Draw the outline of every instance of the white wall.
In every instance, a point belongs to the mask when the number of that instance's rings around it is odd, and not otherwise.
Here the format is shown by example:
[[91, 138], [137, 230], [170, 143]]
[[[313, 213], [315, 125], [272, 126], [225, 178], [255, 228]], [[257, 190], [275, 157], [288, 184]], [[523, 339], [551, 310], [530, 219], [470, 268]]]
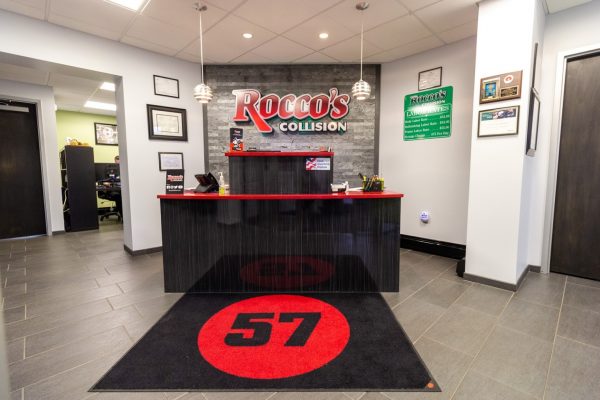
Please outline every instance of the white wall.
[[[0, 10], [0, 51], [7, 53], [106, 73], [122, 77], [117, 89], [119, 137], [122, 166], [122, 181], [124, 198], [125, 244], [134, 251], [161, 246], [160, 214], [159, 205], [156, 195], [164, 192], [164, 174], [158, 171], [158, 151], [183, 151], [186, 170], [186, 185], [193, 185], [193, 174], [204, 171], [202, 125], [202, 108], [192, 97], [193, 87], [198, 83], [200, 75], [199, 65], [156, 54], [119, 43], [78, 32]], [[150, 141], [148, 135], [146, 104], [155, 104], [187, 109], [188, 142]], [[179, 79], [181, 99], [154, 96], [153, 92], [153, 74], [166, 76]], [[60, 185], [59, 178], [55, 178], [48, 183], [55, 188]], [[54, 168], [49, 159], [47, 168]]]
[[556, 91], [557, 71], [562, 74], [562, 61], [557, 64], [559, 53], [580, 49], [584, 47], [600, 49], [600, 1], [594, 1], [589, 3], [547, 16], [544, 37], [544, 46], [542, 66], [543, 71], [540, 90], [541, 98], [541, 106], [538, 149], [536, 156], [537, 162], [533, 169], [533, 179], [534, 195], [532, 199], [531, 220], [532, 225], [529, 248], [529, 260], [531, 265], [541, 265], [547, 269], [549, 260], [543, 256], [544, 228], [549, 229], [549, 224], [545, 224], [544, 218], [546, 214], [551, 219], [549, 206], [551, 201], [547, 199], [548, 185], [555, 185], [555, 165], [551, 162], [556, 156], [556, 145], [558, 130], [558, 125], [553, 125], [553, 120], [559, 116], [554, 114], [554, 104], [560, 94]]
[[62, 198], [60, 180], [59, 158], [57, 150], [57, 140], [54, 93], [51, 87], [13, 82], [0, 79], [0, 98], [8, 98], [36, 103], [37, 105], [40, 152], [46, 219], [46, 225], [48, 233], [60, 231], [64, 231], [64, 222], [62, 208]]
[[[517, 272], [526, 269], [526, 260], [522, 255], [527, 245], [528, 223], [521, 220], [528, 217], [522, 204], [529, 194], [523, 192], [524, 178], [527, 174], [524, 167], [528, 105], [533, 42], [533, 35], [537, 0], [486, 0], [479, 4], [476, 71], [473, 92], [473, 124], [471, 154], [471, 169], [469, 191], [469, 207], [467, 225], [467, 240], [466, 273], [514, 285], [518, 278]], [[478, 110], [510, 105], [520, 105], [519, 135], [483, 138], [477, 138]], [[522, 98], [495, 104], [479, 105], [479, 82], [481, 78], [506, 72], [523, 70]], [[510, 29], [498, 29], [499, 21], [510, 21]]]
[[[473, 83], [474, 78], [476, 41], [475, 37], [397, 61], [383, 64], [381, 76], [382, 87], [380, 117], [380, 171], [385, 180], [387, 187], [405, 193], [402, 206], [402, 234], [460, 244], [466, 244], [466, 230], [471, 136]], [[450, 138], [413, 141], [403, 141], [404, 107], [404, 96], [418, 91], [417, 80], [419, 71], [439, 67], [443, 67], [442, 86], [453, 86], [453, 101], [452, 130]], [[428, 224], [419, 222], [419, 215], [422, 210], [429, 210], [432, 218]]]

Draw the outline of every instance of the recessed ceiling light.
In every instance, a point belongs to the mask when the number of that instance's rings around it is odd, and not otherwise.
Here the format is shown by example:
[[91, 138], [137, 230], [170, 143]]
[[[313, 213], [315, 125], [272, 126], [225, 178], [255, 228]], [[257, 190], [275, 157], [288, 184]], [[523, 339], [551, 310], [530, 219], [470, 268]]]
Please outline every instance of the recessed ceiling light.
[[325, 32], [321, 33], [319, 35], [320, 40], [321, 39], [327, 39], [329, 36], [329, 34]]
[[105, 0], [106, 2], [115, 4], [133, 11], [138, 11], [142, 5], [147, 1], [145, 0]]
[[101, 86], [100, 87], [101, 90], [111, 91], [114, 92], [115, 90], [115, 84], [110, 82], [103, 82]]
[[100, 110], [116, 111], [116, 107], [117, 108], [115, 104], [106, 103], [91, 101], [87, 101], [84, 106], [85, 108], [102, 109]]
[[247, 39], [250, 39], [254, 36], [250, 33], [243, 33], [243, 35], [242, 36]]

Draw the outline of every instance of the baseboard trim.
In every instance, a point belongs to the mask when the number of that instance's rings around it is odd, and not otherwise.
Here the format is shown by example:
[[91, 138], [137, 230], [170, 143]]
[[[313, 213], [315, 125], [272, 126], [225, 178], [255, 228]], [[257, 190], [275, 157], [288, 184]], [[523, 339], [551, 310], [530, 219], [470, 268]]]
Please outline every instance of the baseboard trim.
[[541, 266], [530, 265], [528, 266], [529, 270], [529, 271], [537, 273], [541, 273]]
[[516, 292], [518, 290], [530, 269], [526, 268], [522, 273], [518, 280], [516, 284], [513, 284], [505, 282], [479, 276], [470, 274], [465, 272], [462, 279], [482, 284]]
[[441, 256], [459, 260], [465, 257], [466, 253], [466, 246], [458, 244], [411, 236], [407, 235], [401, 235], [401, 247], [404, 248]]
[[52, 231], [52, 235], [59, 235], [64, 234], [67, 232], [64, 230], [58, 230], [56, 231]]
[[132, 256], [136, 256], [155, 253], [162, 251], [162, 246], [157, 247], [138, 250], [133, 251], [135, 250], [130, 249], [127, 245], [123, 245], [124, 249], [128, 254]]

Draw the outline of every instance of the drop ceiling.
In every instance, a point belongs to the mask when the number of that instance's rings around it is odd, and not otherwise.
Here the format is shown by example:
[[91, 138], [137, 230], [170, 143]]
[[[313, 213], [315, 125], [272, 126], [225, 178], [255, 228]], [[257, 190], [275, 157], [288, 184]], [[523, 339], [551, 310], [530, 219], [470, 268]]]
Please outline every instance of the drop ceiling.
[[[356, 0], [206, 0], [208, 10], [202, 14], [206, 63], [331, 63], [359, 61], [359, 45], [361, 13], [355, 9]], [[195, 0], [149, 0], [138, 13], [101, 0], [0, 0], [0, 8], [159, 53], [199, 63], [198, 14], [193, 7]], [[477, 0], [371, 0], [369, 8], [363, 13], [365, 30], [365, 59], [369, 62], [388, 62], [476, 35]], [[320, 32], [327, 32], [330, 36], [324, 40], [318, 38]], [[242, 33], [252, 33], [252, 39], [243, 39]]]

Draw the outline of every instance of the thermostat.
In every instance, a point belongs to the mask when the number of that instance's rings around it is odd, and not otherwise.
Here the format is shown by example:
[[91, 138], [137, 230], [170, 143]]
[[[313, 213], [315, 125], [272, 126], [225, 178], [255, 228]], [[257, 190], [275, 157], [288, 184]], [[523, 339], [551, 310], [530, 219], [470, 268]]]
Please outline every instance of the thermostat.
[[428, 223], [430, 218], [430, 215], [428, 211], [422, 211], [420, 214], [420, 221], [424, 223]]

